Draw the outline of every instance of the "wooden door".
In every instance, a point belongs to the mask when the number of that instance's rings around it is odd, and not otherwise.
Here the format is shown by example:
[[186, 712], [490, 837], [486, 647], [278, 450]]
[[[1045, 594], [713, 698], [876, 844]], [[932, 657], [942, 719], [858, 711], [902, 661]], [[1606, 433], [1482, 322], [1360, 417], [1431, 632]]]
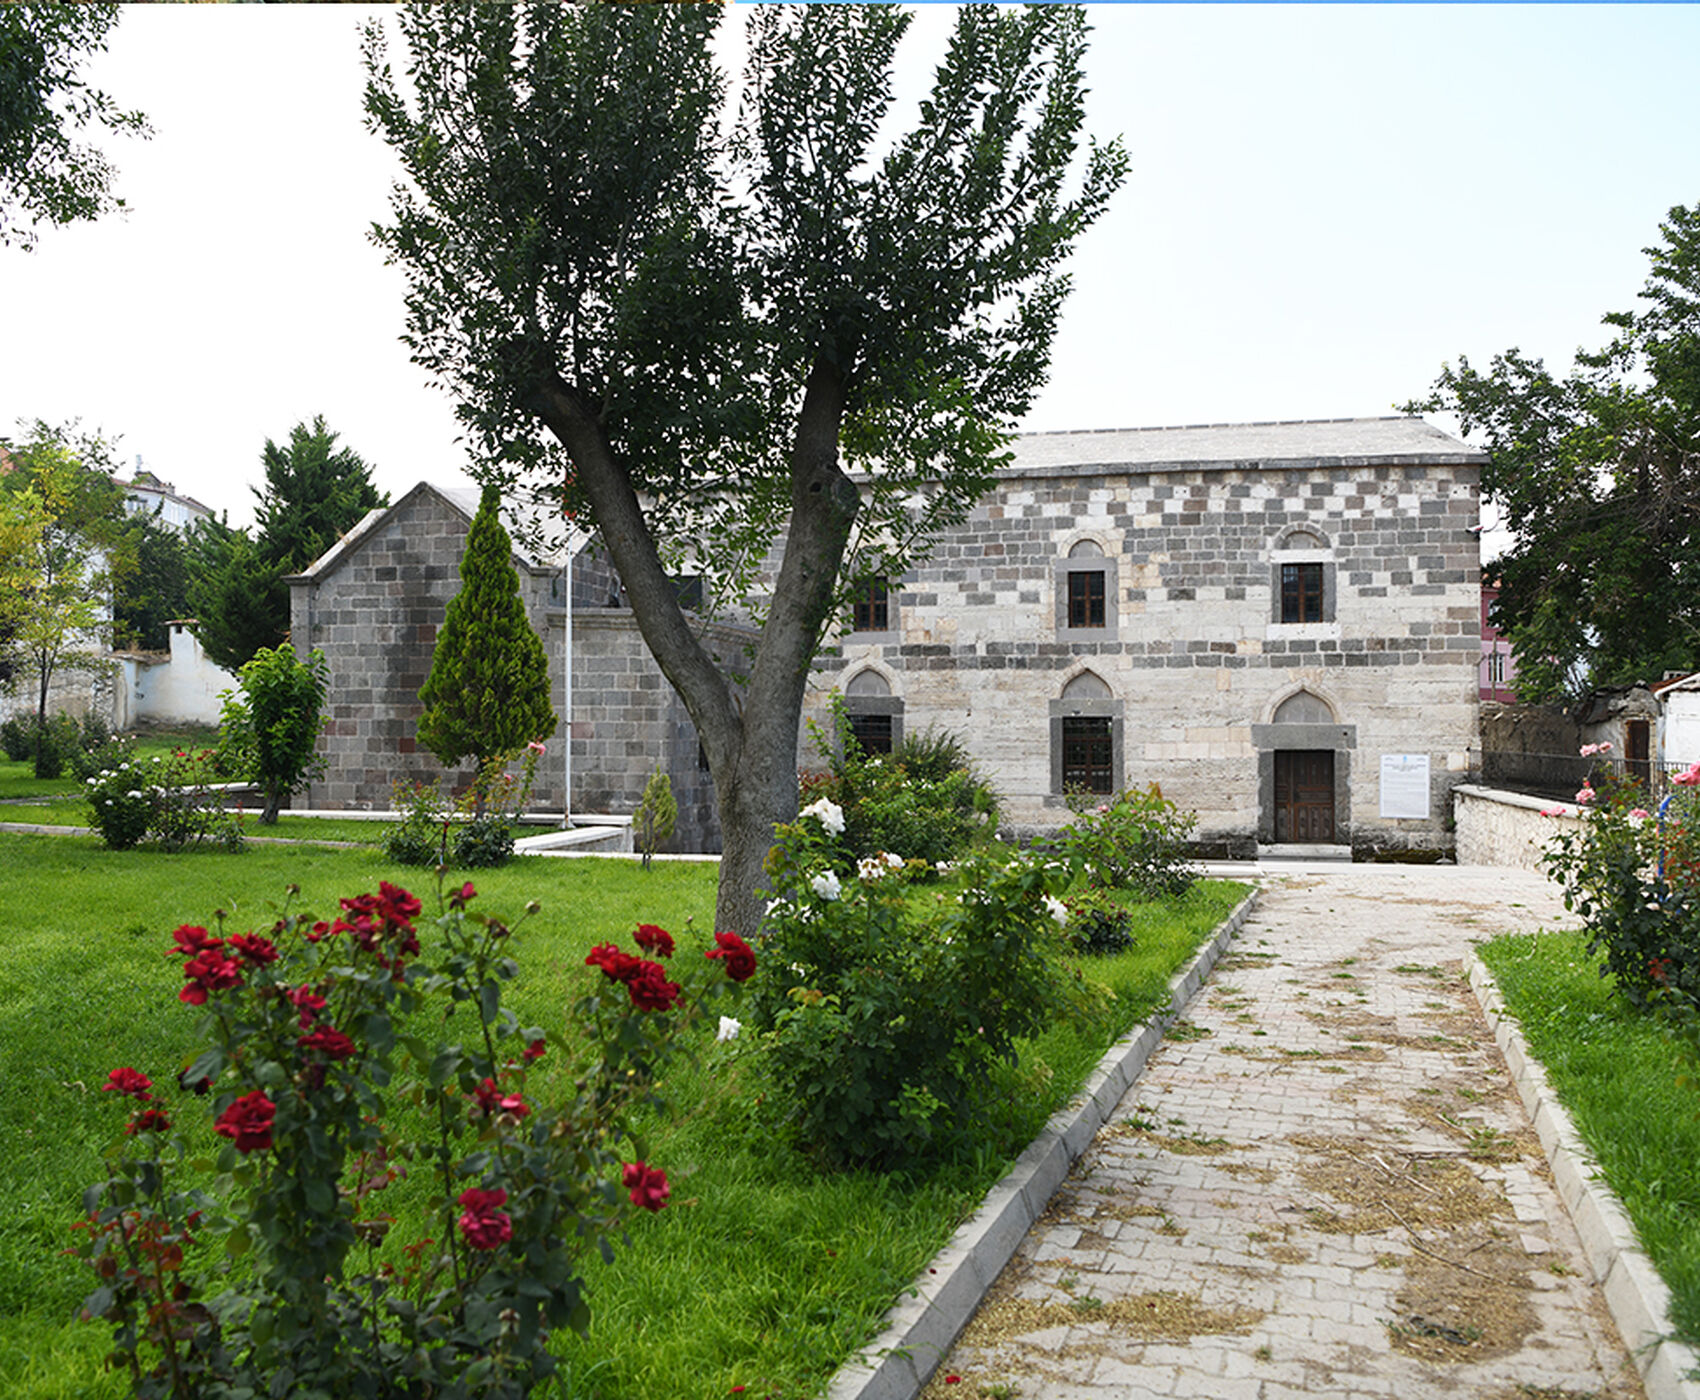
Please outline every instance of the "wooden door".
[[1650, 725], [1648, 720], [1630, 720], [1626, 722], [1625, 742], [1626, 775], [1644, 788], [1649, 787], [1651, 778], [1650, 745]]
[[1277, 843], [1328, 844], [1334, 841], [1334, 754], [1330, 751], [1277, 751], [1274, 756], [1275, 839]]

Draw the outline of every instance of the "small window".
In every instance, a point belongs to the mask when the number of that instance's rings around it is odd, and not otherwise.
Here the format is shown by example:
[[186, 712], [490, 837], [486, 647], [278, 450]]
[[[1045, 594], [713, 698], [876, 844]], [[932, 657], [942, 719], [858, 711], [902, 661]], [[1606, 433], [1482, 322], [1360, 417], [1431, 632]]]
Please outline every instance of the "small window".
[[1062, 774], [1064, 791], [1106, 794], [1114, 791], [1112, 723], [1109, 717], [1065, 716], [1062, 721]]
[[1285, 563], [1281, 565], [1280, 622], [1285, 623], [1311, 623], [1324, 621], [1324, 565], [1319, 562]]
[[892, 714], [852, 713], [848, 716], [851, 735], [866, 755], [890, 755], [893, 751], [893, 718]]
[[702, 576], [698, 574], [670, 576], [679, 605], [684, 610], [701, 612], [703, 600], [703, 583]]
[[1106, 624], [1105, 595], [1105, 576], [1102, 567], [1088, 571], [1070, 571], [1067, 576], [1068, 601], [1068, 627], [1073, 628], [1103, 628]]
[[883, 579], [877, 579], [870, 582], [853, 596], [852, 629], [857, 632], [882, 632], [890, 630], [887, 582]]

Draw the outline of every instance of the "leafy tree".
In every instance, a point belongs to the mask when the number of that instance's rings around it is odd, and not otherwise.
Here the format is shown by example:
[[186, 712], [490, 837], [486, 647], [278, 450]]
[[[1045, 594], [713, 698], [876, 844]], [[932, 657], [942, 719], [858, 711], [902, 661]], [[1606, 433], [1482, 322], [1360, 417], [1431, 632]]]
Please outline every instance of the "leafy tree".
[[0, 493], [0, 684], [9, 684], [17, 668], [19, 636], [28, 608], [35, 578], [34, 563], [42, 534], [48, 523], [47, 513], [33, 492], [23, 491], [9, 494]]
[[633, 837], [641, 856], [642, 869], [650, 869], [654, 852], [674, 834], [677, 815], [677, 802], [672, 792], [670, 778], [658, 770], [648, 781], [638, 807], [633, 816]]
[[302, 661], [288, 645], [260, 651], [240, 669], [240, 696], [227, 691], [221, 717], [221, 747], [252, 754], [255, 780], [265, 793], [261, 824], [276, 824], [282, 799], [302, 786], [316, 769], [315, 746], [321, 729], [320, 716], [327, 686], [325, 658], [316, 650]]
[[122, 587], [117, 590], [114, 599], [114, 640], [116, 646], [163, 650], [169, 646], [168, 621], [189, 617], [190, 557], [183, 535], [150, 514], [131, 514], [127, 530], [127, 549], [135, 562]]
[[191, 549], [196, 569], [190, 597], [198, 622], [197, 633], [208, 656], [218, 665], [235, 672], [260, 650], [282, 645], [290, 628], [288, 575], [308, 567], [373, 508], [389, 504], [371, 481], [371, 468], [352, 448], [336, 446], [338, 437], [321, 416], [293, 427], [286, 447], [267, 439], [262, 454], [266, 485], [256, 490], [256, 534], [222, 525], [203, 525]]
[[1561, 378], [1515, 348], [1494, 357], [1484, 374], [1461, 356], [1456, 369], [1445, 365], [1429, 396], [1407, 405], [1407, 412], [1455, 411], [1466, 434], [1481, 433], [1493, 458], [1483, 473], [1483, 492], [1498, 504], [1517, 541], [1498, 563], [1502, 585], [1494, 618], [1513, 643], [1522, 698], [1547, 701], [1590, 687], [1659, 678], [1667, 669], [1693, 670], [1700, 659], [1700, 371], [1700, 206], [1672, 208], [1660, 230], [1664, 241], [1644, 250], [1652, 261], [1639, 309], [1603, 317], [1616, 336], [1601, 350], [1577, 353], [1575, 369]]
[[105, 50], [107, 38], [123, 7], [115, 3], [20, 3], [0, 5], [0, 244], [15, 243], [26, 249], [35, 246], [37, 223], [63, 224], [96, 217], [125, 203], [111, 192], [112, 168], [101, 152], [74, 139], [73, 134], [95, 125], [146, 137], [151, 134], [141, 113], [121, 111], [107, 94], [86, 84], [79, 71], [87, 56]]
[[[1006, 436], [1042, 380], [1067, 285], [1061, 264], [1126, 174], [1120, 143], [1092, 148], [1070, 195], [1083, 112], [1086, 23], [1078, 8], [965, 6], [915, 126], [882, 150], [895, 52], [911, 17], [889, 6], [757, 6], [747, 15], [748, 63], [734, 132], [722, 120], [728, 96], [708, 46], [722, 6], [421, 6], [398, 17], [408, 50], [406, 86], [391, 74], [379, 28], [367, 29], [368, 121], [398, 153], [408, 173], [377, 241], [409, 274], [409, 341], [417, 360], [454, 392], [484, 475], [531, 489], [595, 520], [649, 647], [691, 714], [713, 775], [724, 838], [717, 926], [749, 931], [761, 916], [754, 894], [775, 824], [796, 813], [798, 720], [813, 655], [855, 581], [900, 573], [940, 528], [961, 518], [989, 484]], [[744, 592], [777, 539], [782, 550], [743, 685], [704, 646], [668, 580], [668, 561], [686, 541], [712, 556], [719, 602]]]
[[[553, 732], [557, 722], [550, 701], [550, 680], [544, 647], [525, 612], [512, 559], [511, 541], [499, 518], [500, 492], [494, 485], [486, 485], [468, 535], [460, 569], [462, 588], [450, 602], [435, 644], [432, 667], [419, 696], [425, 708], [418, 722], [418, 739], [448, 767], [470, 754], [483, 766]], [[486, 788], [482, 781], [477, 790], [481, 816]]]
[[21, 569], [24, 600], [14, 642], [35, 689], [38, 734], [44, 732], [47, 701], [53, 675], [64, 666], [98, 662], [101, 643], [110, 639], [110, 602], [114, 582], [128, 577], [133, 567], [123, 492], [110, 475], [110, 445], [100, 437], [36, 421], [24, 441], [2, 444], [10, 469], [0, 476], [0, 495], [23, 499], [15, 508], [38, 518], [40, 524]]
[[279, 644], [282, 636], [277, 625], [279, 610], [287, 617], [288, 597], [282, 568], [263, 559], [258, 546], [248, 532], [214, 519], [202, 519], [192, 524], [185, 541], [190, 573], [189, 612], [197, 619], [195, 631], [209, 660], [234, 673], [262, 649]]

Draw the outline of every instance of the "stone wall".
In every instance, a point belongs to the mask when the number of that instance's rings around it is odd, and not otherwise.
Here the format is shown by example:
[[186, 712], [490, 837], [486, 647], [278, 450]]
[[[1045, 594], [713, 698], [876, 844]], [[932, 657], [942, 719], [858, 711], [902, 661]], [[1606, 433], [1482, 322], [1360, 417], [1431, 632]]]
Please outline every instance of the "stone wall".
[[1453, 794], [1456, 829], [1456, 860], [1459, 865], [1501, 866], [1541, 869], [1540, 856], [1546, 845], [1559, 831], [1580, 829], [1580, 811], [1575, 805], [1474, 785], [1458, 785]]
[[[1115, 723], [1120, 784], [1160, 783], [1164, 794], [1200, 814], [1198, 836], [1211, 847], [1239, 855], [1272, 838], [1273, 755], [1281, 749], [1328, 749], [1336, 754], [1336, 840], [1372, 849], [1447, 846], [1452, 786], [1464, 779], [1476, 734], [1479, 631], [1478, 466], [1468, 462], [1331, 466], [1263, 462], [1219, 469], [1062, 467], [1005, 470], [992, 493], [893, 593], [892, 636], [862, 641], [852, 633], [820, 659], [810, 713], [823, 714], [826, 692], [871, 669], [901, 701], [904, 733], [934, 725], [957, 732], [1007, 801], [1013, 825], [1043, 827], [1066, 821], [1055, 756], [1058, 715], [1071, 709], [1064, 690], [1087, 673], [1109, 691], [1095, 703]], [[1383, 754], [1428, 756], [1431, 786], [1428, 819], [1380, 817], [1380, 761]], [[1280, 623], [1278, 573], [1284, 561], [1322, 564], [1329, 608], [1322, 622]], [[1106, 568], [1107, 625], [1094, 633], [1068, 628], [1063, 594], [1072, 551], [1077, 563]], [[1319, 723], [1277, 723], [1277, 709], [1301, 691]]]

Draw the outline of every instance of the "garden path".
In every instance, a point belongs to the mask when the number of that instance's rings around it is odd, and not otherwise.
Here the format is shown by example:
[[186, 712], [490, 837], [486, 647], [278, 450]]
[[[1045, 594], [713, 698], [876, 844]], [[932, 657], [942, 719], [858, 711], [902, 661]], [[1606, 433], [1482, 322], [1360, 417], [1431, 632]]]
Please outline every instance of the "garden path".
[[1253, 915], [1007, 1267], [925, 1392], [925, 1400], [983, 1397], [1058, 1400], [1206, 1397], [1210, 1400], [1425, 1400], [1440, 1396], [1498, 1400], [1632, 1400], [1644, 1391], [1604, 1304], [1497, 1047], [1462, 973], [1472, 940], [1566, 920], [1555, 889], [1538, 873], [1500, 869], [1346, 865], [1271, 876]]

